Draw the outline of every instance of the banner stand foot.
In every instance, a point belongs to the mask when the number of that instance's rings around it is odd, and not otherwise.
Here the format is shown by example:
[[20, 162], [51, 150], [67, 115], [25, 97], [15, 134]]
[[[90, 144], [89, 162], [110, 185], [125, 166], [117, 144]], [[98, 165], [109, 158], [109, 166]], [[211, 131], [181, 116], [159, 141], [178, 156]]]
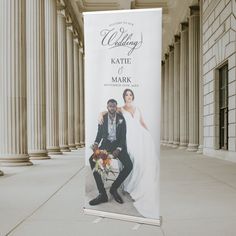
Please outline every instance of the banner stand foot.
[[98, 216], [104, 218], [108, 218], [120, 220], [125, 221], [133, 222], [143, 224], [159, 226], [160, 228], [161, 224], [161, 216], [160, 219], [152, 219], [140, 217], [133, 216], [121, 214], [112, 213], [108, 212], [100, 211], [91, 209], [83, 208], [84, 214], [89, 215]]

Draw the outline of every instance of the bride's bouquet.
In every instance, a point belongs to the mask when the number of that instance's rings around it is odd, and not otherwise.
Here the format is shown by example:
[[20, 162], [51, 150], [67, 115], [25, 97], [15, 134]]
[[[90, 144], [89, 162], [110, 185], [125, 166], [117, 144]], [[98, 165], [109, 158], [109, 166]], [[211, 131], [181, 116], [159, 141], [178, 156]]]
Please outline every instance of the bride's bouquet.
[[111, 160], [114, 158], [112, 154], [110, 154], [105, 150], [96, 149], [94, 152], [93, 157], [93, 161], [95, 162], [95, 166], [93, 171], [97, 171], [102, 177], [105, 181], [110, 172], [114, 175], [115, 175], [112, 169]]

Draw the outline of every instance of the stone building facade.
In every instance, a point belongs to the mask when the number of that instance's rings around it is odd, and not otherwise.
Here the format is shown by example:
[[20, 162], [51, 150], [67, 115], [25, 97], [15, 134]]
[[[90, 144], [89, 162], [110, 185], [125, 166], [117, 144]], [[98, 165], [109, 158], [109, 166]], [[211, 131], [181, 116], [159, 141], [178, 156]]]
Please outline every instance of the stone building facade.
[[[165, 55], [162, 67], [165, 73], [162, 73], [163, 88], [162, 91], [163, 106], [162, 125], [164, 127], [162, 131], [162, 144], [177, 148], [185, 148], [189, 151], [203, 152], [204, 154], [229, 160], [236, 161], [236, 72], [235, 66], [236, 60], [236, 2], [232, 0], [202, 0], [191, 4], [184, 20], [182, 20], [173, 35], [172, 39], [168, 48], [163, 48]], [[173, 57], [177, 59], [173, 61]]]

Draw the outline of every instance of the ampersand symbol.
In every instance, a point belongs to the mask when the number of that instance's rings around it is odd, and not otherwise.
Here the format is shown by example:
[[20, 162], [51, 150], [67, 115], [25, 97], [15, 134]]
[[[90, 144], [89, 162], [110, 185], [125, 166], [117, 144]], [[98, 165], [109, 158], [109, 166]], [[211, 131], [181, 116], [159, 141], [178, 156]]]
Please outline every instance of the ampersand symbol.
[[123, 66], [118, 69], [118, 73], [119, 75], [123, 74], [123, 71], [124, 67]]

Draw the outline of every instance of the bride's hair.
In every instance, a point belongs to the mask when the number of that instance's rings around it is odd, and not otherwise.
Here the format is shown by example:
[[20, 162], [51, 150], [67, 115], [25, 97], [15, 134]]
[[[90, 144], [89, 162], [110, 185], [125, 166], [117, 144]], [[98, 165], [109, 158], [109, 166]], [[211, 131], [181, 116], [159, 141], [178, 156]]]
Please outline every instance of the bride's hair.
[[125, 89], [123, 93], [123, 98], [125, 103], [125, 99], [126, 93], [129, 91], [132, 95], [134, 101], [135, 96], [134, 98], [134, 94], [132, 90], [130, 89]]

